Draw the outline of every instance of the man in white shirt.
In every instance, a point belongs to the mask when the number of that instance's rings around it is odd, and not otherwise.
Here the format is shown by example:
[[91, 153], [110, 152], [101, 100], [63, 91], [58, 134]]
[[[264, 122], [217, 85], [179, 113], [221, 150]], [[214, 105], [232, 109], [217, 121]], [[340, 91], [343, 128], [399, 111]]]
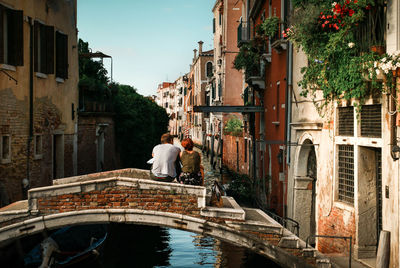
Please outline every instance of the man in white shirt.
[[161, 139], [161, 143], [153, 148], [152, 157], [153, 155], [154, 160], [151, 172], [151, 178], [154, 180], [166, 182], [172, 182], [177, 175], [176, 169], [176, 165], [180, 165], [177, 162], [180, 151], [181, 151], [179, 147], [173, 145], [173, 136], [168, 133], [162, 135]]

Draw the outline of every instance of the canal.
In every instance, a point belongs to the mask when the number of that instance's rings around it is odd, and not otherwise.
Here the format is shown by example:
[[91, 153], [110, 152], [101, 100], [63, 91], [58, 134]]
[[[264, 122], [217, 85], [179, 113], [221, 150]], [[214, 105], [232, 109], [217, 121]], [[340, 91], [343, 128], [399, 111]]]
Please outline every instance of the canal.
[[[95, 258], [89, 258], [82, 262], [69, 266], [74, 268], [87, 267], [119, 268], [126, 267], [222, 267], [230, 268], [280, 267], [270, 260], [243, 248], [209, 237], [180, 230], [151, 226], [145, 226], [129, 224], [111, 224], [106, 227], [108, 235], [100, 251], [100, 255]], [[0, 259], [1, 267], [24, 267], [24, 256], [43, 239], [43, 233], [30, 237], [24, 238], [4, 248], [0, 248]], [[209, 193], [214, 180], [220, 177], [219, 173], [213, 170], [205, 155], [203, 155], [202, 160], [205, 171], [205, 185]]]

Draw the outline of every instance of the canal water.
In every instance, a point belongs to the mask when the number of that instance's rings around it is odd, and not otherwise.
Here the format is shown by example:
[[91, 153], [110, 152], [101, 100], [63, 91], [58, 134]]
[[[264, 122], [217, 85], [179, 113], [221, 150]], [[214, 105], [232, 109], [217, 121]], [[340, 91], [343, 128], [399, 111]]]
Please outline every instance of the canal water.
[[[97, 267], [104, 268], [143, 267], [203, 267], [236, 268], [280, 267], [269, 259], [243, 248], [209, 237], [180, 230], [151, 226], [145, 226], [129, 224], [109, 224], [108, 229], [108, 236], [99, 256], [68, 267], [79, 268]], [[43, 239], [43, 235], [39, 234], [34, 236], [24, 238], [17, 242], [0, 249], [0, 262], [2, 268], [13, 268], [24, 267], [23, 256]], [[221, 175], [213, 170], [205, 155], [202, 156], [202, 163], [205, 169], [205, 185], [209, 193], [215, 179], [219, 179]]]

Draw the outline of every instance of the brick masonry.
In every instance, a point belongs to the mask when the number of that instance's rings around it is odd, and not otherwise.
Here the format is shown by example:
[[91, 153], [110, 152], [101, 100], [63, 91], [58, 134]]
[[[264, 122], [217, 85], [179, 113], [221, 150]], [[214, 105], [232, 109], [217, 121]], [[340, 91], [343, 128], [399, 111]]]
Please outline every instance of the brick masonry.
[[173, 191], [153, 189], [140, 189], [123, 186], [118, 186], [114, 187], [108, 187], [102, 190], [46, 197], [38, 198], [38, 208], [41, 214], [50, 214], [54, 213], [90, 209], [107, 209], [111, 208], [152, 210], [159, 211], [176, 213], [194, 216], [199, 216], [200, 212], [197, 203], [197, 196], [192, 194], [174, 194]]
[[[14, 95], [12, 89], [4, 89], [0, 91], [0, 135], [10, 135], [11, 139], [11, 161], [7, 163], [0, 163], [0, 182], [6, 191], [0, 193], [1, 197], [0, 200], [7, 200], [7, 203], [16, 201], [25, 198], [22, 187], [22, 179], [27, 178], [28, 170], [27, 148], [29, 136], [29, 102], [27, 98], [20, 100]], [[30, 144], [29, 166], [30, 188], [51, 185], [53, 176], [52, 168], [53, 166], [53, 134], [55, 130], [63, 130], [62, 118], [61, 113], [48, 97], [34, 99], [33, 134], [42, 134], [42, 154], [39, 158], [34, 156], [34, 140]], [[72, 162], [73, 152], [73, 135], [64, 134], [64, 165], [65, 175], [72, 175], [73, 169]]]
[[[245, 162], [245, 143], [244, 145], [245, 139], [242, 137], [237, 137], [229, 135], [224, 135], [223, 137], [224, 141], [223, 146], [223, 164], [231, 170], [243, 174], [249, 174], [249, 149], [247, 146], [247, 157]], [[237, 160], [239, 156], [239, 167], [237, 164]], [[237, 141], [239, 150], [237, 152]]]
[[[353, 236], [353, 245], [357, 244], [355, 235], [356, 231], [355, 216], [353, 212], [344, 211], [344, 210], [333, 206], [331, 213], [328, 217], [319, 217], [318, 222], [319, 229], [317, 233], [322, 235], [341, 236]], [[342, 239], [338, 239], [318, 238], [318, 251], [326, 253], [345, 253], [349, 252], [349, 241]], [[318, 214], [323, 215], [323, 211], [320, 210]], [[349, 215], [346, 219], [344, 215]]]
[[120, 168], [120, 164], [119, 158], [116, 152], [114, 122], [111, 114], [106, 114], [80, 113], [78, 121], [78, 175], [87, 174], [97, 172], [96, 156], [97, 152], [97, 145], [96, 126], [100, 124], [108, 124], [104, 131], [104, 164], [103, 171], [114, 170]]

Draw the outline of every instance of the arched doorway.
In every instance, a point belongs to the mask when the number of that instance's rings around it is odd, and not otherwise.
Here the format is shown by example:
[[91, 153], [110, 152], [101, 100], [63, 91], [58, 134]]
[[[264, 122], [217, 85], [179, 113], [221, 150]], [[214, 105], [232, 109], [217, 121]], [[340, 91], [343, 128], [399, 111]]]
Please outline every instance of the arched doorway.
[[[315, 235], [317, 222], [316, 221], [317, 216], [316, 205], [317, 162], [315, 148], [311, 139], [305, 139], [298, 151], [297, 158], [297, 166], [295, 171], [294, 184], [294, 219], [300, 223], [300, 230], [299, 237], [305, 240], [311, 235]], [[310, 239], [310, 244], [315, 244], [315, 239]]]

